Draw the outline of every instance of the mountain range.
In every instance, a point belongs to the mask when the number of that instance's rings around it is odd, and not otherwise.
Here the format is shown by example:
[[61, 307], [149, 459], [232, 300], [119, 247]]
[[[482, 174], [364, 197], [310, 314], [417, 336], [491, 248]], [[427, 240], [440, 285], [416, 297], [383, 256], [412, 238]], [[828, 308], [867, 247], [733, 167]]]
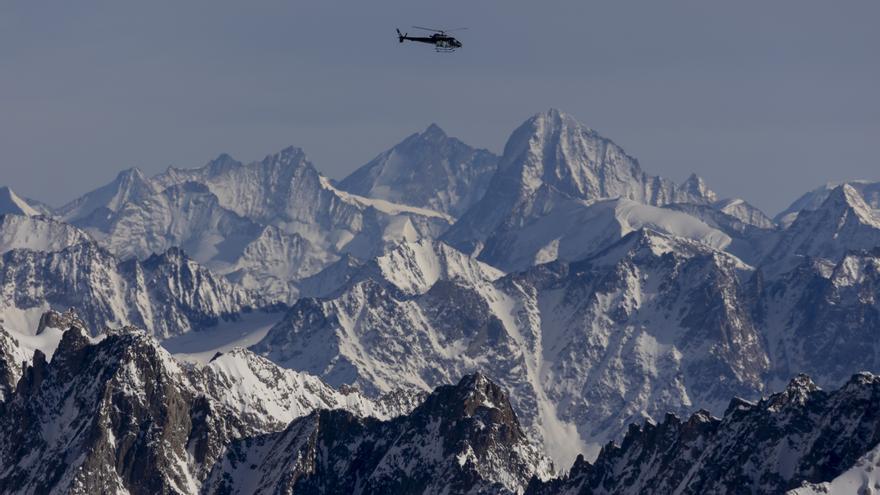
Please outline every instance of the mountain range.
[[151, 177], [136, 169], [124, 170], [111, 182], [56, 209], [0, 188], [0, 388], [0, 486], [5, 491], [224, 493], [640, 493], [770, 493], [833, 490], [869, 479], [880, 425], [872, 413], [880, 359], [876, 335], [880, 320], [880, 183], [854, 181], [820, 186], [772, 217], [740, 198], [721, 198], [696, 174], [679, 183], [649, 173], [617, 144], [562, 112], [552, 109], [530, 118], [513, 132], [500, 155], [464, 144], [432, 123], [337, 182], [322, 175], [299, 148], [291, 147], [246, 164], [224, 154], [198, 168], [174, 168]]

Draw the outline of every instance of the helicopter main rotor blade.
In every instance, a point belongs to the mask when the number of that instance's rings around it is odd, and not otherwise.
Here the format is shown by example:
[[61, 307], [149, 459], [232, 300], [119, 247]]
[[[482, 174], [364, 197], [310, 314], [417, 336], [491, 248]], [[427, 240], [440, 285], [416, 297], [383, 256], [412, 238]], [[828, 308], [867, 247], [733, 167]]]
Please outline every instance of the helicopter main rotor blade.
[[459, 27], [461, 28], [457, 28], [444, 30], [444, 32], [453, 32], [465, 30], [469, 29], [466, 27]]
[[412, 26], [413, 28], [427, 31], [431, 31], [441, 33], [445, 31], [443, 30], [435, 29], [431, 28], [416, 26]]

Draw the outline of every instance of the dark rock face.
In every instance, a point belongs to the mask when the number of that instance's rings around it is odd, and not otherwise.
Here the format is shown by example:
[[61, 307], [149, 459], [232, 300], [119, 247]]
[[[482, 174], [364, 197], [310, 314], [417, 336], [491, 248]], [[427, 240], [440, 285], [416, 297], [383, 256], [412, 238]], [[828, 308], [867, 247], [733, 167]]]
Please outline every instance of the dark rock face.
[[466, 376], [457, 386], [441, 386], [410, 414], [390, 421], [359, 418], [343, 411], [321, 411], [293, 422], [285, 431], [265, 436], [245, 439], [232, 445], [222, 463], [217, 464], [206, 485], [207, 491], [221, 493], [373, 494], [468, 493], [509, 493], [521, 490], [530, 475], [542, 461], [540, 455], [528, 444], [505, 394], [500, 388], [480, 374]]
[[607, 444], [592, 465], [579, 457], [567, 477], [545, 482], [533, 480], [526, 493], [534, 495], [543, 494], [679, 493], [688, 494], [717, 493], [782, 493], [808, 482], [813, 483], [831, 480], [850, 467], [880, 441], [880, 377], [868, 374], [854, 375], [841, 389], [830, 393], [822, 391], [805, 375], [796, 376], [784, 391], [756, 403], [734, 399], [721, 419], [714, 418], [702, 410], [683, 422], [672, 414], [659, 424], [646, 423], [643, 427], [632, 426], [620, 445]]
[[[38, 350], [7, 399], [0, 406], [0, 493], [62, 493], [250, 493], [255, 490], [273, 493], [327, 493], [417, 493], [448, 486], [451, 493], [520, 492], [533, 475], [549, 473], [547, 461], [527, 440], [503, 391], [480, 374], [466, 377], [456, 386], [440, 387], [409, 414], [394, 416], [393, 410], [409, 411], [413, 395], [389, 394], [373, 404], [391, 420], [360, 417], [343, 410], [318, 410], [285, 426], [268, 420], [255, 406], [243, 411], [228, 399], [233, 392], [218, 368], [194, 368], [179, 364], [150, 337], [133, 329], [109, 334], [96, 344], [79, 328], [71, 327], [63, 335], [51, 362]], [[303, 391], [317, 403], [334, 404], [333, 391], [312, 378]], [[242, 349], [233, 359], [260, 360]], [[283, 383], [280, 368], [265, 371]], [[345, 397], [359, 394], [347, 389]]]
[[0, 434], [4, 440], [0, 449], [0, 465], [5, 466], [0, 481], [0, 492], [27, 492], [106, 493], [124, 489], [132, 493], [191, 493], [197, 489], [197, 482], [234, 432], [248, 430], [236, 418], [209, 407], [196, 397], [180, 367], [150, 339], [142, 334], [110, 335], [94, 346], [78, 327], [65, 332], [50, 364], [39, 351], [24, 374], [0, 419]]
[[36, 333], [38, 335], [42, 334], [47, 328], [67, 329], [71, 327], [77, 327], [81, 329], [87, 329], [87, 326], [73, 309], [72, 307], [62, 313], [50, 310], [46, 312], [41, 316]]
[[877, 343], [877, 330], [880, 326], [880, 250], [872, 251], [850, 251], [837, 264], [820, 259], [806, 258], [791, 271], [776, 279], [763, 283], [758, 290], [758, 313], [760, 325], [764, 328], [767, 346], [773, 353], [773, 379], [779, 380], [800, 372], [807, 373], [822, 386], [839, 386], [854, 372], [862, 370], [880, 371], [880, 347]]
[[0, 414], [2, 414], [2, 407], [7, 398], [11, 396], [21, 375], [22, 361], [26, 359], [20, 351], [18, 340], [0, 326]]

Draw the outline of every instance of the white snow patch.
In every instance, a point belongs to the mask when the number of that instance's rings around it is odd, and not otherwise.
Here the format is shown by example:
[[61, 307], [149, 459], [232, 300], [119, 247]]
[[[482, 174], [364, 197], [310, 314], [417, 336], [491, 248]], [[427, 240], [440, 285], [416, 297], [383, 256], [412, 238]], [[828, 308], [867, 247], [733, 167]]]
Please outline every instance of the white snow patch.
[[428, 217], [444, 219], [451, 224], [456, 220], [453, 217], [433, 210], [394, 203], [385, 200], [368, 198], [352, 194], [335, 188], [326, 177], [320, 177], [322, 187], [328, 190], [332, 191], [345, 201], [356, 204], [362, 207], [372, 207], [379, 211], [392, 215], [398, 215], [408, 213]]
[[271, 313], [256, 312], [242, 314], [238, 321], [221, 323], [214, 327], [201, 331], [191, 332], [163, 340], [160, 344], [178, 359], [189, 362], [206, 363], [218, 352], [225, 352], [237, 347], [248, 347], [260, 341], [276, 323], [282, 319], [284, 313]]

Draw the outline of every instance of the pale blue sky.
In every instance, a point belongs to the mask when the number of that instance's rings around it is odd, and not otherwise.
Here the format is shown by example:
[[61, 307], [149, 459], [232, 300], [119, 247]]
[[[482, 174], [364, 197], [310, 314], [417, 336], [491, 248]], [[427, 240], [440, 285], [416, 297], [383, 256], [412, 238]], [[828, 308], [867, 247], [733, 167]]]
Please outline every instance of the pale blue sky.
[[[3, 2], [0, 6], [0, 180], [23, 194], [57, 205], [111, 179], [118, 170], [135, 165], [152, 174], [170, 165], [196, 167], [224, 151], [247, 162], [292, 144], [303, 147], [319, 169], [338, 179], [395, 142], [433, 122], [469, 143], [500, 152], [509, 133], [530, 115], [550, 107], [560, 108], [622, 145], [649, 172], [681, 180], [694, 170], [725, 196], [742, 196], [774, 214], [804, 191], [829, 180], [860, 178], [880, 180], [877, 146], [880, 141], [880, 1], [837, 2], [807, 0], [720, 2], [690, 1], [459, 1], [431, 2], [397, 1], [321, 2], [166, 1], [136, 2]], [[412, 25], [469, 26], [461, 35], [465, 48], [452, 55], [435, 54], [426, 46], [396, 43], [394, 28]]]

